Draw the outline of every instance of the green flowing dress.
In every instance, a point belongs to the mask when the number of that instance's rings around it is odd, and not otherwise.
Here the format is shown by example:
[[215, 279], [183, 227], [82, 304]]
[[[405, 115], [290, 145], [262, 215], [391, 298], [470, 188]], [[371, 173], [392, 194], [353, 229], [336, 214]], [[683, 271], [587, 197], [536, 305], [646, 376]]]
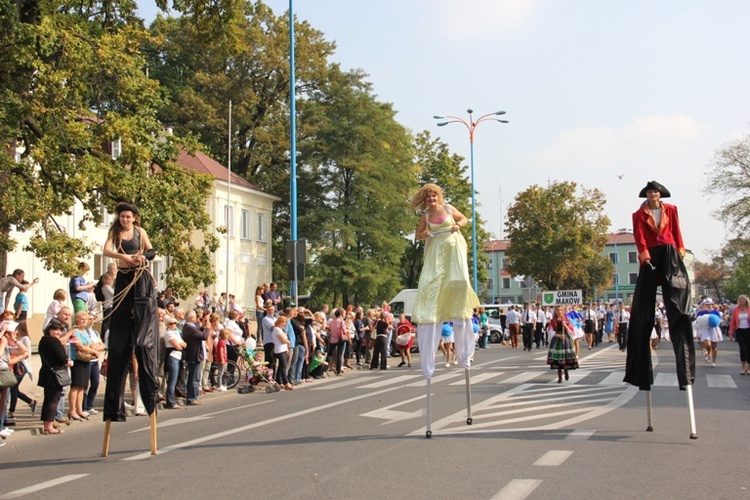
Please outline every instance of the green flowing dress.
[[450, 207], [445, 205], [448, 216], [439, 224], [431, 224], [426, 213], [427, 229], [436, 234], [426, 240], [423, 266], [418, 285], [418, 293], [411, 320], [417, 324], [424, 324], [448, 322], [454, 319], [471, 319], [474, 308], [479, 307], [479, 299], [470, 284], [467, 261], [467, 243], [460, 232], [450, 232], [451, 227], [455, 224]]

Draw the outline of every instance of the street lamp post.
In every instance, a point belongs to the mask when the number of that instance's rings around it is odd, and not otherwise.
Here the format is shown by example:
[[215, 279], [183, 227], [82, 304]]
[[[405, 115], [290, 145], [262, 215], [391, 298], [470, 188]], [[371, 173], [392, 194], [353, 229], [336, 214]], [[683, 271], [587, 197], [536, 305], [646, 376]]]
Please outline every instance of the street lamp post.
[[475, 293], [478, 292], [477, 261], [476, 211], [474, 169], [474, 131], [479, 124], [485, 121], [496, 121], [502, 123], [508, 123], [508, 120], [494, 118], [497, 116], [506, 114], [505, 110], [483, 115], [474, 122], [472, 109], [466, 109], [469, 116], [468, 121], [457, 116], [449, 115], [434, 115], [434, 118], [440, 120], [447, 118], [449, 120], [436, 124], [439, 126], [444, 126], [451, 123], [460, 123], [464, 125], [469, 132], [470, 144], [470, 165], [472, 213], [472, 246], [473, 268], [473, 285]]

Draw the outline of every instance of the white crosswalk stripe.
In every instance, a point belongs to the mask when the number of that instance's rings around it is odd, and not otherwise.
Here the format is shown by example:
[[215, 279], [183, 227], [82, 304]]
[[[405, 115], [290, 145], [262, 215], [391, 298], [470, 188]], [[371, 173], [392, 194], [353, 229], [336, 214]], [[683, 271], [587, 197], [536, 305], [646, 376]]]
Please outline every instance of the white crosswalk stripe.
[[708, 385], [708, 387], [717, 388], [731, 388], [736, 389], [737, 385], [736, 384], [730, 375], [707, 374], [706, 376]]

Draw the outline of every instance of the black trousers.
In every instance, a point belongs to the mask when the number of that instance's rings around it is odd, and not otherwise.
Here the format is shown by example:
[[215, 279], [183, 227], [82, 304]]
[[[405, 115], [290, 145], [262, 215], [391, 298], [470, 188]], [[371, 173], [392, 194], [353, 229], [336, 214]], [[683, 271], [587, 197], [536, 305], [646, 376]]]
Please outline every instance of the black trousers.
[[383, 335], [378, 335], [376, 339], [375, 345], [370, 366], [372, 370], [379, 366], [381, 370], [387, 368], [387, 336]]
[[530, 323], [524, 323], [522, 331], [522, 337], [524, 348], [531, 349], [532, 343], [532, 337], [534, 329], [534, 324]]
[[681, 390], [693, 383], [695, 376], [695, 352], [690, 314], [690, 284], [684, 264], [677, 251], [672, 245], [660, 245], [649, 249], [654, 270], [647, 264], [641, 265], [634, 294], [627, 343], [626, 371], [624, 381], [638, 387], [642, 390], [649, 390], [653, 382], [653, 369], [651, 361], [650, 335], [654, 325], [656, 294], [657, 286], [661, 285], [663, 300], [666, 307], [671, 339], [676, 358], [678, 382]]
[[534, 342], [537, 348], [538, 349], [543, 341], [543, 325], [541, 322], [537, 322], [535, 327], [534, 334]]
[[619, 347], [622, 351], [627, 347], [628, 330], [628, 322], [622, 322], [618, 324], [617, 339]]

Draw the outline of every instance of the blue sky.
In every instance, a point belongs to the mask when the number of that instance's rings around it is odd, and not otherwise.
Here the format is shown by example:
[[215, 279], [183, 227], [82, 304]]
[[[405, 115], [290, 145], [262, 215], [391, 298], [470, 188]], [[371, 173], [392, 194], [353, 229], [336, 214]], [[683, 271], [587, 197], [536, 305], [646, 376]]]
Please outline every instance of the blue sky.
[[[685, 245], [704, 261], [725, 239], [725, 227], [710, 216], [723, 200], [705, 196], [706, 173], [716, 149], [750, 131], [750, 66], [748, 62], [750, 1], [740, 0], [294, 0], [295, 13], [338, 44], [333, 59], [345, 68], [360, 68], [369, 74], [379, 100], [393, 103], [399, 121], [415, 133], [426, 129], [449, 144], [452, 151], [469, 159], [469, 133], [459, 124], [437, 128], [433, 114], [451, 114], [466, 117], [466, 108], [474, 108], [475, 116], [503, 109], [510, 124], [484, 123], [477, 128], [475, 142], [475, 180], [479, 210], [488, 230], [500, 238], [506, 211], [516, 195], [533, 184], [545, 186], [552, 180], [574, 180], [584, 187], [601, 189], [608, 199], [605, 209], [614, 229], [631, 227], [631, 215], [639, 206], [638, 192], [651, 178], [662, 182], [672, 193], [671, 201], [679, 207]], [[157, 14], [151, 0], [140, 0], [141, 14], [149, 23]], [[279, 16], [289, 8], [289, 0], [266, 0]]]

